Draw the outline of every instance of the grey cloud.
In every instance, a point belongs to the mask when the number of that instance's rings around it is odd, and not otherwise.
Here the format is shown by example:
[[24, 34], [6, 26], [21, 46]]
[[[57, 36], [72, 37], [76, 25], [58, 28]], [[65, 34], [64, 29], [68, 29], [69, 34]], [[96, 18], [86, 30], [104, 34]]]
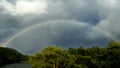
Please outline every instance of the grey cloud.
[[15, 1], [17, 0], [6, 0], [9, 2], [13, 4], [15, 4]]
[[[38, 14], [40, 13], [36, 14], [33, 10], [33, 13], [25, 14], [19, 15], [21, 14], [15, 15], [14, 16], [14, 12], [8, 12], [4, 7], [0, 5], [0, 37], [1, 41], [3, 38], [4, 40], [11, 35], [15, 34], [18, 31], [24, 28], [26, 28], [35, 25], [35, 24], [44, 23], [51, 21], [56, 21], [63, 20], [65, 23], [66, 21], [64, 20], [74, 21], [81, 22], [83, 22], [90, 25], [88, 26], [81, 25], [78, 30], [74, 31], [75, 30], [71, 29], [70, 32], [63, 34], [58, 34], [59, 32], [57, 34], [54, 31], [50, 33], [56, 34], [56, 35], [57, 39], [53, 40], [57, 42], [54, 44], [60, 43], [58, 44], [64, 45], [61, 43], [65, 42], [62, 40], [64, 39], [70, 41], [72, 40], [68, 40], [68, 37], [70, 37], [72, 38], [69, 39], [73, 39], [72, 41], [76, 40], [81, 40], [74, 37], [72, 37], [71, 36], [72, 35], [76, 35], [74, 36], [78, 37], [77, 33], [80, 34], [79, 36], [81, 37], [80, 35], [85, 35], [86, 37], [80, 38], [85, 40], [81, 41], [82, 42], [89, 40], [91, 41], [87, 41], [88, 43], [93, 44], [101, 43], [102, 47], [104, 42], [105, 44], [108, 40], [107, 35], [104, 35], [104, 33], [100, 32], [96, 29], [94, 28], [99, 28], [108, 33], [110, 33], [111, 36], [116, 36], [119, 40], [120, 38], [119, 34], [120, 35], [119, 21], [120, 16], [119, 11], [120, 13], [119, 7], [120, 9], [120, 4], [119, 0], [91, 0], [93, 1], [85, 0], [43, 0], [47, 2], [47, 7], [45, 10], [45, 12]], [[16, 4], [16, 1], [25, 1], [27, 2], [28, 0], [12, 0], [7, 0], [8, 3], [13, 5], [15, 8]], [[76, 43], [76, 45], [84, 45], [84, 43], [80, 44], [79, 41], [73, 43]], [[43, 1], [41, 0], [29, 0], [30, 1], [30, 2], [39, 1]], [[47, 26], [45, 26], [46, 31], [47, 31], [49, 27]], [[72, 47], [72, 43], [67, 43], [66, 44], [67, 45], [71, 45]], [[93, 43], [94, 39], [97, 39], [96, 42]], [[17, 42], [13, 44], [17, 44], [20, 42], [16, 41]], [[35, 32], [34, 34], [30, 34], [32, 35], [36, 35]], [[62, 37], [64, 38], [62, 39], [58, 39], [61, 38]], [[61, 29], [62, 31], [66, 31]], [[71, 35], [69, 36], [67, 36], [69, 34]], [[25, 42], [29, 42], [29, 39], [28, 41]], [[60, 23], [59, 21], [58, 25]], [[92, 25], [92, 27], [89, 26]], [[60, 41], [58, 42], [57, 40], [58, 40]], [[46, 40], [49, 41], [51, 40]], [[34, 37], [32, 38], [34, 39]], [[90, 40], [91, 38], [92, 40]], [[36, 41], [32, 41], [34, 42]], [[44, 34], [44, 31], [43, 32]]]
[[96, 10], [100, 7], [97, 7], [96, 1], [92, 1], [91, 3], [91, 1], [75, 0], [74, 1], [70, 0], [65, 0], [67, 1], [61, 0], [50, 0], [52, 1], [46, 0], [48, 2], [48, 6], [47, 6], [48, 8], [46, 9], [47, 13], [39, 15], [40, 14], [34, 15], [28, 15], [22, 16], [25, 18], [25, 22], [29, 23], [28, 24], [32, 21], [32, 24], [34, 20], [34, 22], [38, 22], [42, 20], [42, 22], [44, 21], [55, 20], [66, 19], [70, 20], [69, 19], [81, 21], [89, 23], [92, 25], [97, 25], [95, 24], [99, 23], [100, 19], [98, 14], [98, 10]]
[[115, 5], [114, 6], [113, 4], [114, 8], [111, 8], [114, 10], [110, 11], [110, 14], [109, 11], [106, 11], [106, 13], [109, 13], [108, 17], [105, 19], [100, 21], [100, 23], [95, 27], [97, 27], [109, 33], [117, 39], [119, 40], [120, 39], [119, 34], [120, 36], [120, 26], [119, 28], [120, 24], [120, 18], [119, 20], [120, 16], [120, 12], [119, 14], [120, 10], [119, 11], [120, 7], [120, 3], [119, 5], [120, 1], [116, 0], [114, 1], [117, 1]]
[[[36, 14], [32, 15], [32, 14], [27, 15], [23, 15], [23, 24], [24, 26], [24, 21], [26, 25], [33, 24], [36, 22], [41, 22], [53, 20], [62, 20], [60, 19], [65, 20], [63, 19], [67, 20], [65, 19], [70, 20], [76, 20], [82, 22], [80, 21], [88, 23], [92, 25], [97, 25], [101, 20], [105, 19], [109, 16], [111, 11], [109, 10], [113, 10], [113, 7], [111, 7], [108, 5], [106, 5], [106, 1], [102, 1], [98, 0], [100, 1], [92, 0], [93, 1], [85, 0], [65, 0], [67, 1], [61, 0], [46, 0], [47, 4], [47, 10], [46, 8], [47, 13], [45, 13], [38, 15], [40, 14]], [[34, 1], [36, 0], [31, 0]], [[109, 4], [109, 1], [108, 2]]]
[[21, 21], [15, 17], [12, 16], [8, 14], [2, 14], [0, 11], [0, 42], [2, 42], [6, 40], [6, 38], [7, 38], [13, 34], [17, 32], [18, 29], [19, 31], [20, 25], [18, 22]]
[[70, 10], [68, 10], [71, 15], [71, 17], [72, 17], [77, 20], [80, 21], [86, 22], [90, 24], [95, 25], [98, 23], [99, 23], [100, 19], [98, 13], [98, 9], [99, 7], [97, 5], [95, 0], [90, 1], [88, 0], [81, 0], [69, 1], [67, 0], [66, 3], [67, 3], [67, 7], [70, 7], [68, 9]]
[[23, 53], [29, 54], [33, 54], [34, 52], [38, 51], [42, 48], [48, 45], [54, 45], [62, 47], [62, 48], [75, 47], [83, 46], [88, 47], [98, 45], [98, 46], [100, 45], [101, 47], [106, 45], [109, 38], [108, 36], [107, 38], [107, 36], [96, 29], [93, 30], [96, 31], [102, 36], [101, 37], [103, 36], [104, 38], [97, 38], [97, 39], [93, 36], [95, 35], [93, 31], [92, 35], [94, 35], [91, 37], [96, 39], [94, 40], [90, 40], [90, 38], [86, 38], [86, 34], [89, 33], [89, 29], [86, 29], [86, 27], [90, 27], [91, 31], [93, 28], [93, 27], [89, 25], [83, 23], [79, 23], [74, 21], [56, 21], [54, 22], [42, 24], [37, 25], [28, 30], [23, 32], [10, 41], [7, 45], [8, 47], [12, 47], [15, 48]]

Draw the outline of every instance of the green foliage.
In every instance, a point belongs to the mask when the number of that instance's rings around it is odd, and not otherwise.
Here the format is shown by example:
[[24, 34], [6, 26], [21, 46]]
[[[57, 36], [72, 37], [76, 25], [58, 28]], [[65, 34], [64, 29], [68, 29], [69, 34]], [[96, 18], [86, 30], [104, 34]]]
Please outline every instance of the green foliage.
[[6, 48], [0, 47], [0, 66], [13, 63], [18, 63], [23, 60], [24, 60], [24, 56], [19, 52], [14, 49], [10, 48]]
[[48, 63], [44, 64], [38, 67], [41, 68], [39, 67], [44, 68], [53, 68], [52, 64], [46, 64]]
[[34, 55], [33, 57], [32, 55], [32, 59], [30, 59], [34, 68], [118, 68], [120, 67], [119, 63], [120, 65], [120, 42], [111, 40], [105, 48], [96, 47], [86, 48], [81, 47], [79, 48], [70, 48], [67, 50], [62, 50], [58, 47], [49, 47], [45, 48], [40, 52], [39, 53]]
[[77, 68], [77, 64], [73, 63], [75, 62], [71, 62], [65, 67], [68, 68]]
[[120, 42], [119, 41], [111, 40], [110, 40], [108, 44], [107, 49], [120, 49]]
[[62, 68], [66, 67], [67, 64], [72, 60], [73, 60], [71, 54], [70, 56], [68, 52], [67, 54], [67, 51], [62, 50], [58, 47], [54, 47], [52, 46], [44, 48], [41, 52], [38, 53], [33, 56], [30, 56], [29, 62], [33, 65], [33, 68], [39, 68], [37, 67], [42, 68], [44, 67], [45, 68], [45, 67], [48, 68], [49, 68], [49, 67], [47, 67], [45, 66], [50, 66], [50, 67], [51, 68], [56, 68], [61, 67]]

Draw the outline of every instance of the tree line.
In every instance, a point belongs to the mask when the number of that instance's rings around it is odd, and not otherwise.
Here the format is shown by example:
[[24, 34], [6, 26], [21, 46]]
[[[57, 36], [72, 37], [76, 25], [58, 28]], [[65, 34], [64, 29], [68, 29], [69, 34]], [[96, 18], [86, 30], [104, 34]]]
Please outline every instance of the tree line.
[[[24, 55], [15, 50], [7, 52], [3, 51], [5, 53], [1, 53], [3, 52], [1, 51], [4, 50], [4, 48], [2, 49], [0, 48], [0, 62], [1, 66], [3, 64], [8, 64], [8, 62], [4, 62], [4, 60], [7, 61], [5, 60], [13, 61], [9, 63], [14, 63], [24, 61], [33, 65], [31, 66], [34, 68], [120, 68], [120, 42], [112, 40], [111, 40], [106, 47], [100, 47], [96, 46], [88, 48], [81, 47], [77, 48], [71, 48], [64, 50], [59, 47], [53, 46], [49, 46], [43, 49], [39, 52], [38, 52], [35, 54], [31, 55], [27, 56], [29, 55]], [[4, 55], [2, 54], [6, 54], [7, 55]], [[2, 57], [1, 56], [2, 55]]]

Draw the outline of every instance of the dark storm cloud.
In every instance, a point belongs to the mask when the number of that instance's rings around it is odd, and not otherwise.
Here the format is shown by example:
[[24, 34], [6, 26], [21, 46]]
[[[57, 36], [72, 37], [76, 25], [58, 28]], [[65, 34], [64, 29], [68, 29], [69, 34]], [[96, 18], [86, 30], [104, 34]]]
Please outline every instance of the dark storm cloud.
[[10, 36], [14, 33], [18, 31], [16, 30], [19, 30], [20, 26], [19, 22], [20, 22], [19, 18], [18, 20], [16, 16], [15, 17], [8, 14], [4, 14], [0, 12], [0, 42], [3, 42], [6, 38]]
[[[35, 15], [30, 14], [28, 15], [24, 14], [23, 17], [26, 19], [24, 19], [26, 23], [30, 24], [31, 21], [31, 23], [36, 22], [42, 22], [52, 20], [68, 19], [71, 19], [84, 22], [88, 23], [92, 25], [97, 25], [101, 19], [100, 20], [99, 13], [99, 6], [98, 6], [96, 1], [95, 0], [91, 1], [85, 0], [86, 1], [80, 0], [65, 0], [67, 1], [61, 0], [46, 0], [47, 4], [46, 9], [45, 8], [46, 13], [40, 14], [33, 14]], [[16, 5], [10, 3], [12, 6], [11, 5], [11, 10], [8, 10], [8, 13], [9, 11], [12, 15], [13, 14], [17, 13], [18, 17], [22, 12], [19, 13], [18, 11], [14, 11], [14, 9], [20, 9], [21, 4], [19, 4], [20, 1], [20, 3], [23, 1], [21, 0], [22, 1], [17, 0], [16, 2], [19, 2], [17, 3], [16, 4]], [[31, 1], [35, 2], [38, 0], [33, 0]], [[9, 2], [10, 2], [9, 0], [8, 4]], [[26, 1], [27, 3], [27, 0]], [[24, 4], [24, 1], [23, 2]], [[18, 4], [18, 7], [17, 5]], [[14, 8], [15, 7], [17, 8]]]
[[[8, 47], [12, 47], [22, 52], [23, 53], [29, 54], [33, 54], [34, 52], [38, 51], [46, 46], [53, 45], [55, 45], [63, 48], [76, 47], [82, 46], [87, 47], [95, 46], [97, 45], [102, 47], [103, 45], [104, 47], [107, 42], [109, 38], [109, 37], [106, 36], [106, 35], [99, 31], [95, 28], [91, 26], [84, 23], [80, 23], [79, 21], [79, 23], [75, 21], [55, 21], [53, 22], [46, 23], [42, 24], [39, 24], [31, 28], [26, 30], [23, 32], [19, 34], [14, 38], [13, 39], [12, 41], [7, 44]], [[104, 37], [102, 38], [98, 38], [94, 37], [94, 32], [100, 33], [98, 34], [102, 36], [100, 37]], [[86, 37], [86, 34], [90, 33], [89, 32], [89, 30], [91, 30], [91, 35], [93, 35], [89, 38], [90, 37]], [[89, 29], [84, 29], [87, 27], [89, 27]], [[93, 39], [90, 39], [91, 38]]]
[[68, 10], [72, 18], [77, 19], [75, 20], [86, 22], [93, 25], [97, 25], [101, 19], [99, 18], [99, 14], [97, 2], [94, 0], [91, 1], [87, 0], [78, 0], [70, 1], [68, 0], [66, 1], [67, 5], [65, 6], [69, 7]]
[[[0, 38], [1, 40], [6, 38], [10, 36], [10, 35], [15, 33], [23, 28], [34, 25], [39, 23], [48, 22], [46, 21], [64, 20], [68, 20], [82, 22], [86, 23], [101, 29], [113, 36], [117, 37], [120, 39], [119, 37], [120, 33], [119, 20], [120, 22], [120, 16], [119, 11], [120, 13], [119, 7], [120, 9], [120, 4], [119, 0], [91, 0], [93, 1], [85, 0], [2, 0], [0, 3]], [[95, 37], [99, 36], [99, 33], [98, 35], [96, 31], [95, 33], [93, 33]], [[89, 30], [85, 30], [87, 27], [82, 30], [90, 33]], [[87, 36], [87, 37], [91, 37], [89, 33]], [[104, 39], [103, 36], [102, 39]]]

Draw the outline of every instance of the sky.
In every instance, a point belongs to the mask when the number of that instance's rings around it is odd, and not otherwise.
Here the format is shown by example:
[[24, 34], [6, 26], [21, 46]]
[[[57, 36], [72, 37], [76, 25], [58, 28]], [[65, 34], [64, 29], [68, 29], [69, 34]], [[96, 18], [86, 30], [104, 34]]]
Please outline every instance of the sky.
[[[38, 47], [39, 45], [44, 46], [41, 44], [47, 45], [47, 43], [52, 45], [52, 43], [55, 45], [67, 46], [67, 45], [71, 46], [75, 45], [77, 48], [77, 45], [84, 45], [88, 46], [89, 43], [90, 45], [90, 46], [99, 44], [102, 46], [104, 46], [110, 38], [111, 39], [120, 40], [120, 18], [120, 0], [73, 0], [1, 0], [0, 3], [0, 41], [1, 47], [4, 43], [4, 46], [12, 46], [17, 48], [21, 51], [22, 48], [20, 50], [19, 47], [28, 47], [30, 45], [31, 48], [26, 50], [30, 50], [33, 46], [33, 43], [37, 43], [36, 42], [32, 40], [42, 40], [39, 38], [43, 37], [43, 39], [46, 38], [46, 41], [36, 44]], [[28, 37], [27, 42], [25, 38], [25, 37]], [[78, 42], [74, 42], [75, 44], [74, 43], [70, 41], [76, 41]], [[53, 35], [53, 37], [49, 37], [52, 35]], [[49, 34], [50, 32], [51, 34], [51, 35]], [[29, 42], [33, 41], [32, 42], [32, 43]], [[32, 50], [36, 50], [36, 48], [35, 49]], [[18, 45], [21, 44], [23, 45]]]

